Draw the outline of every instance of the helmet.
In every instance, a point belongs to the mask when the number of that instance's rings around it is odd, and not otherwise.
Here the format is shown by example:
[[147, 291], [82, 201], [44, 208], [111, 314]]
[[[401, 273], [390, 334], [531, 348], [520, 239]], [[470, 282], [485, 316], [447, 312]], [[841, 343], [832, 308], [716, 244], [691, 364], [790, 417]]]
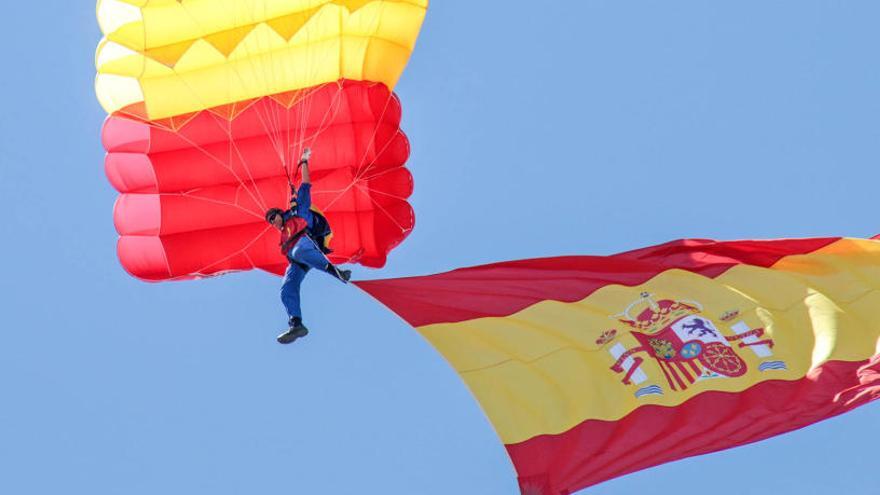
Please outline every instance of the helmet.
[[268, 223], [272, 223], [273, 218], [277, 215], [282, 215], [283, 213], [282, 209], [276, 208], [271, 208], [266, 212], [265, 217], [265, 218]]

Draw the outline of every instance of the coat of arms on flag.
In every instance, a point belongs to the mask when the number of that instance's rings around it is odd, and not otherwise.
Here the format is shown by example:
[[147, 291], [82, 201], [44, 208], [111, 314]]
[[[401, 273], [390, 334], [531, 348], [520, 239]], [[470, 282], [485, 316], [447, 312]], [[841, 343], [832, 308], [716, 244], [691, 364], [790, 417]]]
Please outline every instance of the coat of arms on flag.
[[[640, 297], [614, 317], [629, 329], [630, 345], [618, 341], [608, 349], [615, 361], [611, 368], [614, 372], [623, 373], [623, 384], [640, 386], [634, 394], [638, 397], [663, 393], [663, 386], [652, 381], [646, 368], [646, 358], [652, 358], [666, 385], [671, 391], [682, 391], [698, 381], [711, 378], [736, 378], [746, 374], [750, 368], [740, 353], [748, 347], [759, 359], [772, 356], [773, 339], [766, 337], [764, 328], [752, 328], [739, 318], [739, 312], [735, 310], [725, 312], [720, 318], [720, 325], [704, 314], [703, 306], [699, 302], [687, 300], [657, 299], [644, 291]], [[612, 341], [615, 336], [626, 334], [615, 329], [604, 332], [602, 336], [609, 336], [603, 344]], [[760, 370], [784, 368], [784, 362], [775, 362], [774, 367], [759, 366]]]

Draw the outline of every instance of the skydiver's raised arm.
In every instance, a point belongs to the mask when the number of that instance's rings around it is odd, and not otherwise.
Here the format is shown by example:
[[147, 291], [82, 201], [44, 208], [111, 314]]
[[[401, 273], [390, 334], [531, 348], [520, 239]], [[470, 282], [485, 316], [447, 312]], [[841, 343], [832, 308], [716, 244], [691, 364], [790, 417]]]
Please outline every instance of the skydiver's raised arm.
[[309, 160], [311, 155], [311, 148], [305, 148], [302, 154], [299, 164], [302, 170], [302, 184], [310, 184], [309, 164]]
[[311, 187], [309, 165], [309, 159], [311, 155], [311, 148], [306, 148], [303, 152], [300, 162], [300, 166], [302, 171], [302, 180], [297, 193], [297, 201], [295, 210], [297, 215], [306, 219], [310, 227], [312, 226], [314, 221], [310, 211], [311, 205], [311, 195], [310, 191]]

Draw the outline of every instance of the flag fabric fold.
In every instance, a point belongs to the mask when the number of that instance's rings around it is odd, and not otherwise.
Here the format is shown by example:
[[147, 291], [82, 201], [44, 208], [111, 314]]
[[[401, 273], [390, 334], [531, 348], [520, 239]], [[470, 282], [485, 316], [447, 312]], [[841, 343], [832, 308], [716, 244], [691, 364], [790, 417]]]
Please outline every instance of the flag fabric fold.
[[435, 275], [357, 282], [359, 286], [415, 327], [453, 366], [481, 404], [512, 459], [523, 494], [567, 494], [611, 478], [673, 460], [746, 444], [809, 425], [872, 401], [880, 394], [880, 241], [874, 239], [814, 238], [806, 239], [722, 241], [682, 240], [609, 256], [573, 256], [494, 263]]

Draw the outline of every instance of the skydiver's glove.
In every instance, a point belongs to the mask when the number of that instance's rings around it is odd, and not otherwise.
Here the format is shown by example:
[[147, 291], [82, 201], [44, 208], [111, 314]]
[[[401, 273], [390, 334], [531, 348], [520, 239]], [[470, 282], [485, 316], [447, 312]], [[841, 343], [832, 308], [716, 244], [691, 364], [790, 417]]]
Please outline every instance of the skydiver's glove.
[[311, 149], [307, 147], [303, 151], [302, 156], [301, 154], [300, 164], [308, 162], [310, 158], [312, 153]]

